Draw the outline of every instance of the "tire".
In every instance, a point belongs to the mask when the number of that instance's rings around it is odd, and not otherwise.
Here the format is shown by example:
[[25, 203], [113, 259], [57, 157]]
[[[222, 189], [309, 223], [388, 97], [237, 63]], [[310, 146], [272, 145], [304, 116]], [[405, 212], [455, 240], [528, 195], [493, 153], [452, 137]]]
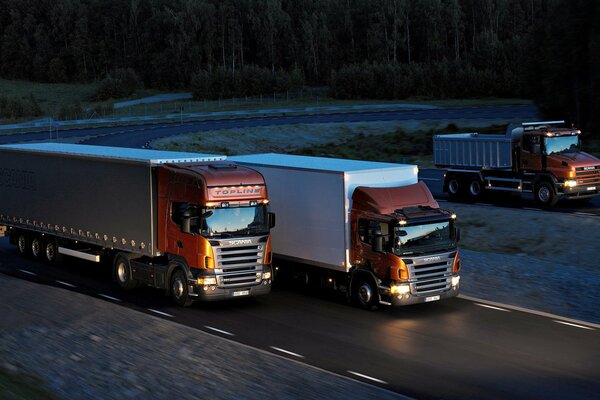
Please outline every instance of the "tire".
[[352, 293], [351, 295], [352, 303], [356, 306], [366, 310], [375, 310], [379, 307], [377, 287], [371, 278], [367, 276], [362, 276], [358, 275], [352, 285]]
[[173, 273], [171, 277], [170, 284], [170, 293], [173, 300], [178, 306], [187, 307], [192, 304], [192, 300], [188, 294], [188, 287], [187, 278], [184, 272], [180, 269], [176, 269]]
[[130, 260], [122, 254], [116, 256], [114, 264], [114, 278], [117, 283], [121, 288], [126, 290], [133, 289], [138, 286], [137, 281], [133, 279], [132, 274]]
[[467, 192], [471, 200], [478, 200], [482, 198], [484, 188], [483, 183], [478, 177], [475, 177], [470, 180], [467, 188]]
[[29, 236], [28, 234], [24, 232], [20, 232], [17, 236], [16, 244], [18, 253], [23, 256], [28, 256], [30, 251], [30, 245]]
[[535, 201], [541, 205], [546, 207], [550, 207], [555, 205], [558, 201], [558, 197], [555, 192], [553, 185], [546, 181], [542, 181], [536, 185], [534, 193]]
[[35, 259], [41, 259], [44, 251], [43, 241], [41, 237], [37, 235], [33, 235], [31, 238], [30, 243], [30, 250], [31, 256]]
[[463, 191], [463, 185], [461, 180], [456, 176], [450, 176], [448, 179], [447, 190], [448, 196], [451, 198], [457, 198], [461, 196]]
[[55, 264], [59, 263], [62, 258], [58, 251], [58, 245], [56, 241], [53, 237], [47, 237], [44, 243], [43, 253], [43, 257], [45, 261], [51, 264]]

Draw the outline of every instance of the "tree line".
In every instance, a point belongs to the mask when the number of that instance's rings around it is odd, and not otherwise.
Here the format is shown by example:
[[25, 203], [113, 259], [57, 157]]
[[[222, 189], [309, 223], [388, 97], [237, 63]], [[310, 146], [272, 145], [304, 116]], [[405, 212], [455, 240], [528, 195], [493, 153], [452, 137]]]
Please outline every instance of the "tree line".
[[115, 75], [131, 79], [135, 85], [162, 88], [192, 88], [197, 96], [250, 95], [304, 85], [330, 85], [332, 95], [342, 98], [371, 98], [501, 96], [532, 97], [554, 112], [560, 112], [585, 125], [599, 127], [600, 87], [600, 4], [592, 0], [0, 0], [0, 77], [55, 82], [78, 82], [103, 81], [105, 96], [132, 84], [121, 85]]

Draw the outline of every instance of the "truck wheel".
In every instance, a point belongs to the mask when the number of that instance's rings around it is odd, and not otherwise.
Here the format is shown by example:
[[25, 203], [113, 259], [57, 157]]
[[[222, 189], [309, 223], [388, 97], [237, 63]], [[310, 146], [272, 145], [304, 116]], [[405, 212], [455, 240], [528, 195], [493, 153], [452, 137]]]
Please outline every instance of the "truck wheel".
[[36, 259], [40, 259], [41, 258], [43, 249], [42, 240], [39, 236], [36, 235], [31, 238], [30, 247], [32, 257]]
[[47, 237], [44, 246], [44, 260], [49, 263], [52, 264], [58, 263], [61, 257], [61, 256], [58, 252], [58, 248], [56, 240], [52, 237]]
[[117, 283], [121, 288], [126, 289], [132, 289], [137, 287], [137, 281], [132, 278], [131, 264], [128, 258], [122, 255], [118, 255], [115, 259], [114, 268], [114, 276]]
[[377, 288], [374, 284], [371, 279], [364, 277], [357, 277], [355, 284], [353, 284], [352, 292], [352, 296], [353, 304], [357, 306], [366, 310], [376, 310], [378, 306], [378, 297]]
[[188, 294], [188, 288], [187, 279], [184, 273], [181, 269], [177, 269], [172, 275], [170, 285], [170, 290], [171, 296], [174, 302], [178, 305], [183, 307], [187, 307], [191, 305], [192, 301]]
[[483, 183], [479, 178], [475, 177], [476, 178], [473, 178], [469, 181], [468, 190], [469, 197], [474, 200], [477, 200], [481, 198], [483, 190]]
[[29, 253], [30, 248], [29, 243], [29, 236], [24, 232], [22, 232], [18, 234], [18, 235], [16, 243], [17, 245], [17, 250], [19, 254], [23, 256], [27, 256]]
[[536, 201], [543, 206], [554, 206], [558, 200], [558, 198], [555, 193], [553, 186], [548, 182], [543, 181], [536, 186], [534, 196]]
[[462, 189], [462, 184], [461, 180], [457, 177], [456, 176], [452, 176], [448, 178], [448, 185], [447, 189], [449, 197], [451, 198], [455, 198], [459, 197], [462, 193], [463, 187]]

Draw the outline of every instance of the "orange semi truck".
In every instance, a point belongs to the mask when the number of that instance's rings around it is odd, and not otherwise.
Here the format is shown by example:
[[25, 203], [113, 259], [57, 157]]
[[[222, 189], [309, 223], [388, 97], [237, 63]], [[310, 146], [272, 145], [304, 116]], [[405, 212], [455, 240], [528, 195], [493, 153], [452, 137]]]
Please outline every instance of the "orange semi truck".
[[267, 189], [261, 173], [226, 161], [225, 156], [53, 143], [0, 145], [0, 228], [0, 232], [8, 232], [19, 253], [52, 263], [67, 255], [94, 262], [109, 261], [117, 284], [126, 290], [142, 285], [166, 290], [177, 304], [186, 306], [195, 300], [221, 300], [235, 297], [264, 295], [270, 293], [272, 277], [269, 229], [274, 225], [274, 215], [268, 212]]
[[257, 170], [265, 177], [271, 198], [271, 206], [278, 219], [278, 225], [273, 231], [272, 246], [274, 255], [278, 260], [278, 274], [300, 277], [308, 283], [343, 291], [355, 305], [372, 310], [380, 305], [406, 305], [434, 301], [458, 296], [460, 263], [457, 246], [459, 232], [455, 225], [455, 215], [440, 208], [425, 185], [417, 180], [417, 166], [409, 165], [275, 154], [258, 154], [231, 157], [238, 163]]
[[437, 167], [446, 169], [444, 181], [444, 190], [452, 197], [465, 197], [474, 201], [479, 199], [485, 192], [497, 191], [527, 193], [532, 193], [536, 201], [543, 206], [553, 206], [560, 198], [571, 199], [587, 199], [600, 194], [600, 159], [581, 151], [580, 138], [581, 131], [577, 129], [556, 127], [565, 121], [550, 121], [548, 122], [534, 122], [508, 126], [505, 135], [481, 135], [477, 133], [444, 134], [434, 136], [434, 162]]

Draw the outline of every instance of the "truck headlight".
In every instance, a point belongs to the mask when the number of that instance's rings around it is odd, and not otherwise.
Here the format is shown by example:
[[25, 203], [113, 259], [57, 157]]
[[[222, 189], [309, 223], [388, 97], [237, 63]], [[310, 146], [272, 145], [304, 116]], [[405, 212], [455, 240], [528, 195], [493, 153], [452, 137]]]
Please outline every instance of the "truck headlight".
[[262, 276], [263, 280], [271, 279], [271, 273], [269, 270], [268, 272], [264, 272]]
[[455, 287], [459, 285], [460, 277], [461, 276], [452, 276], [451, 281], [452, 287]]
[[564, 186], [567, 187], [573, 187], [577, 186], [577, 181], [575, 180], [567, 180], [564, 182]]
[[198, 286], [199, 285], [215, 285], [217, 284], [216, 277], [198, 277], [196, 282]]
[[410, 293], [410, 286], [407, 284], [401, 284], [397, 285], [391, 285], [390, 290], [393, 295], [401, 295]]

